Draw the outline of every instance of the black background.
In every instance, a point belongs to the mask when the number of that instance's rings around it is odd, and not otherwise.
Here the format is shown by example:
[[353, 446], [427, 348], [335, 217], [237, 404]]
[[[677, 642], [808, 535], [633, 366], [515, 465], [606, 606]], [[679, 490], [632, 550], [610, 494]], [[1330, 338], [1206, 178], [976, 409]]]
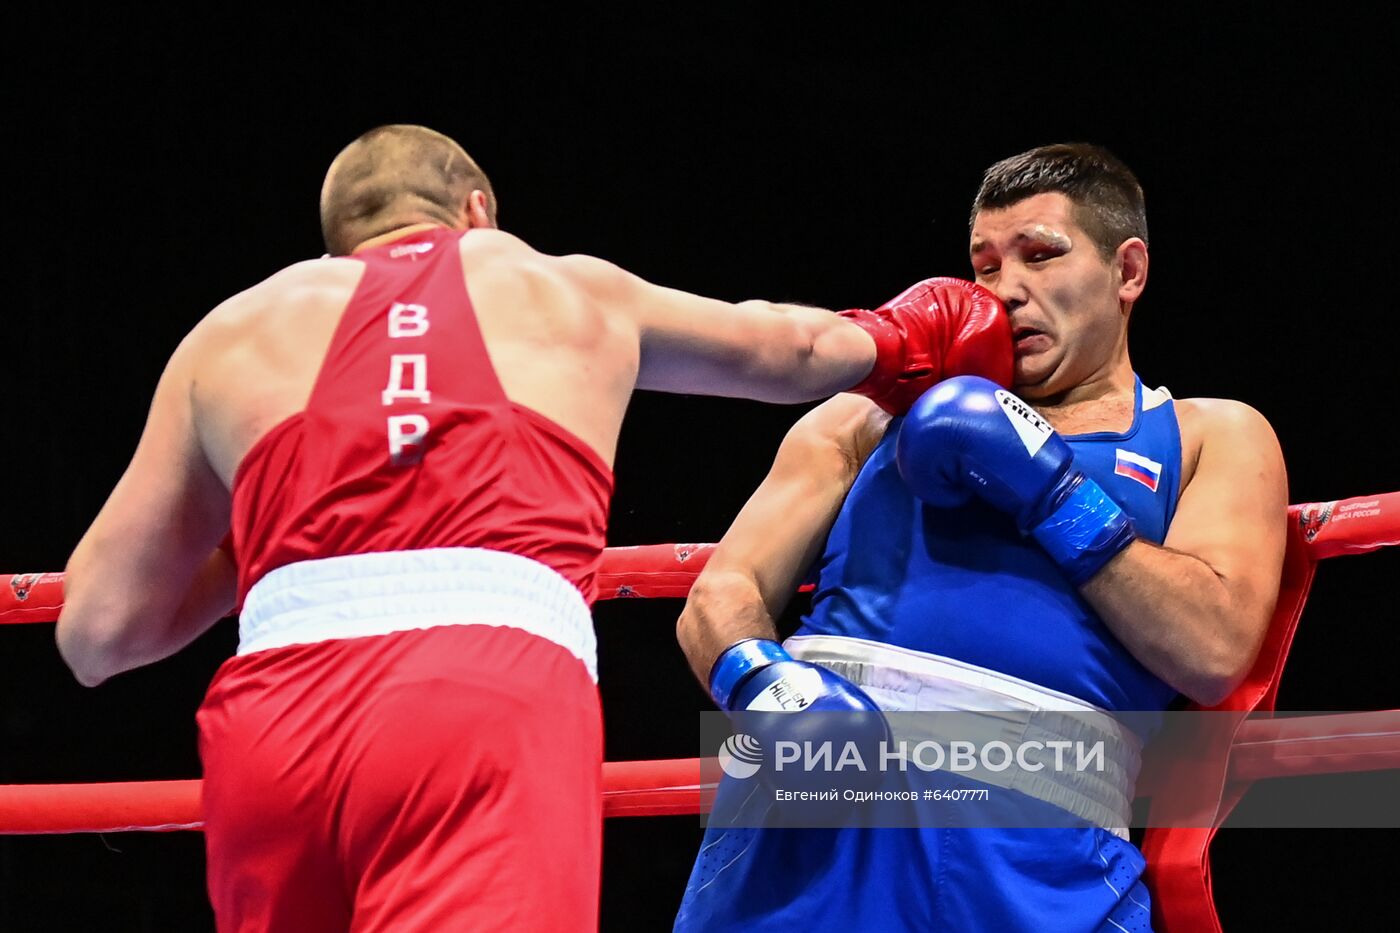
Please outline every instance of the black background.
[[[6, 13], [4, 105], [4, 430], [0, 571], [59, 570], [131, 455], [157, 375], [179, 339], [213, 305], [293, 261], [321, 254], [315, 198], [328, 160], [359, 132], [385, 122], [423, 122], [460, 140], [494, 178], [502, 225], [544, 251], [598, 254], [657, 282], [730, 299], [765, 297], [839, 307], [876, 304], [927, 274], [966, 275], [966, 209], [985, 164], [1040, 143], [1082, 139], [1106, 144], [1136, 169], [1147, 193], [1152, 240], [1151, 283], [1133, 318], [1133, 363], [1146, 380], [1178, 395], [1242, 398], [1265, 413], [1282, 439], [1294, 502], [1400, 490], [1393, 339], [1397, 302], [1395, 21], [1235, 5], [1201, 17], [1079, 5], [959, 7], [899, 15], [873, 6], [755, 4], [685, 13], [672, 6], [486, 9], [397, 3], [356, 18], [343, 9], [318, 22], [219, 10], [160, 17], [121, 10]], [[197, 777], [192, 714], [216, 665], [234, 649], [234, 625], [225, 622], [178, 657], [89, 691], [75, 685], [57, 658], [49, 625], [0, 631], [0, 783]], [[797, 407], [640, 394], [618, 453], [610, 544], [716, 540], [762, 475]], [[0, 838], [0, 930], [210, 930], [198, 834]], [[1396, 831], [1227, 831], [1215, 845], [1216, 896], [1228, 930], [1323, 926], [1374, 918], [1394, 881]], [[1325, 564], [1283, 685], [1281, 707], [1316, 710], [1397, 707], [1396, 553]], [[691, 681], [671, 633], [677, 602], [600, 604], [597, 613], [609, 759], [695, 756], [702, 693]], [[699, 837], [694, 818], [610, 821], [606, 834], [603, 925], [606, 930], [667, 930]], [[1348, 793], [1345, 778], [1298, 793]]]

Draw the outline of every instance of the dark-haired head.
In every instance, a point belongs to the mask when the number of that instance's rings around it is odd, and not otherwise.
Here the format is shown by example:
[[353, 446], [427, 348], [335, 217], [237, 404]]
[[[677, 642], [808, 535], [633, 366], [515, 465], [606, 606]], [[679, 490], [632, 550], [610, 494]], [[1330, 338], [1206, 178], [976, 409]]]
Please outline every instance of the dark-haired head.
[[972, 207], [970, 226], [980, 211], [1006, 208], [1037, 194], [1062, 193], [1074, 204], [1076, 223], [1093, 241], [1100, 254], [1109, 259], [1124, 240], [1135, 237], [1147, 243], [1148, 235], [1143, 192], [1138, 180], [1122, 161], [1102, 147], [1084, 143], [1068, 143], [1042, 146], [999, 161], [986, 170]]

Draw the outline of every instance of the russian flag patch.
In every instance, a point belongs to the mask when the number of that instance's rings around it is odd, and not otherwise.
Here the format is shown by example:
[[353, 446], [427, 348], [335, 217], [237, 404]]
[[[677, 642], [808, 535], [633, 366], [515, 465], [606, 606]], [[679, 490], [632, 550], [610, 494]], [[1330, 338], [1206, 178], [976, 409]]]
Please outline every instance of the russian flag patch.
[[1116, 449], [1115, 475], [1127, 477], [1141, 483], [1155, 493], [1158, 487], [1162, 466], [1161, 464], [1138, 454], [1121, 449]]

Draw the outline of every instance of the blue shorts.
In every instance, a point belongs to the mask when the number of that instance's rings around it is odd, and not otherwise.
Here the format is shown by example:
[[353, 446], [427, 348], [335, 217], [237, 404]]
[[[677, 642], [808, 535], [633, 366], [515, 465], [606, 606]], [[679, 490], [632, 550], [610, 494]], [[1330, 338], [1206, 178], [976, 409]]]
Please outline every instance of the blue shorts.
[[[687, 933], [813, 930], [903, 931], [983, 931], [1041, 933], [1137, 933], [1151, 930], [1150, 898], [1141, 878], [1146, 862], [1135, 846], [1107, 830], [1089, 826], [1045, 828], [968, 828], [951, 824], [910, 828], [742, 828], [709, 825], [673, 929]], [[725, 797], [751, 793], [752, 785], [726, 779], [721, 782], [719, 810]]]

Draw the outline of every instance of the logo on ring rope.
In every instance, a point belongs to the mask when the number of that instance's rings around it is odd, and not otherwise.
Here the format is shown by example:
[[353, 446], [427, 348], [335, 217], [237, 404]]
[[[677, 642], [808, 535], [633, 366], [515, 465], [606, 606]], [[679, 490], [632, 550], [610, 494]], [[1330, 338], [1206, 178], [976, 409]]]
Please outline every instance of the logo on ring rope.
[[760, 769], [762, 762], [762, 745], [755, 737], [740, 733], [731, 736], [725, 740], [718, 753], [719, 764], [726, 775], [738, 779], [744, 779], [752, 776]]
[[10, 585], [18, 602], [27, 600], [33, 587], [46, 575], [42, 573], [25, 573], [23, 574], [15, 574], [10, 577]]
[[1335, 500], [1322, 503], [1314, 503], [1304, 506], [1299, 513], [1299, 525], [1306, 542], [1312, 542], [1328, 522], [1337, 504]]

